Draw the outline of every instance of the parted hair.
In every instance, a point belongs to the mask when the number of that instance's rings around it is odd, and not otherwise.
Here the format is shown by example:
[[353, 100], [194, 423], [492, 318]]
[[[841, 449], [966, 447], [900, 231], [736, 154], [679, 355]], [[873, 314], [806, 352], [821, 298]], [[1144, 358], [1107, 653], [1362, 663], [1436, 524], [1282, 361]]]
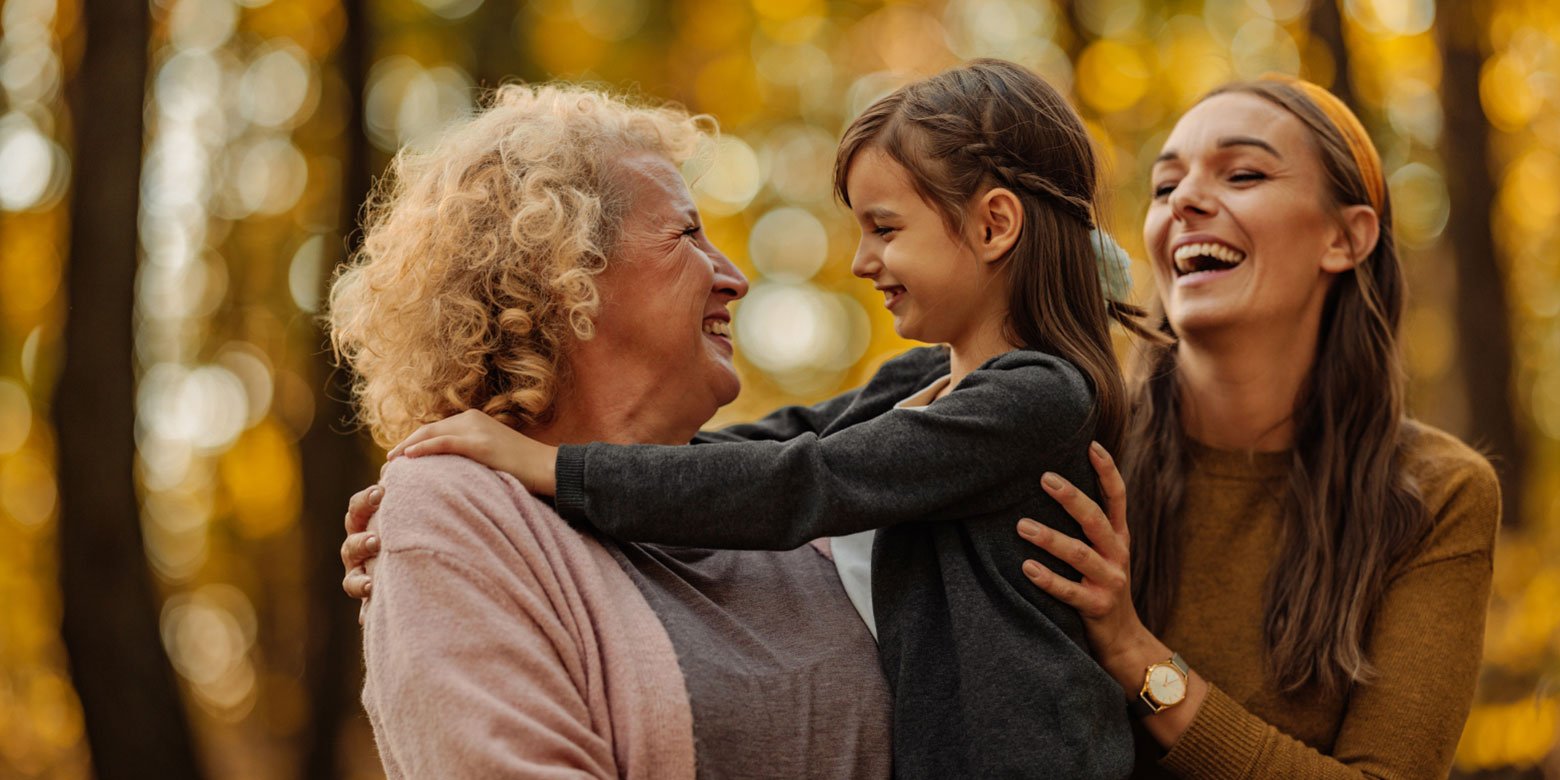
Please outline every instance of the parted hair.
[[918, 195], [939, 213], [951, 235], [963, 236], [965, 214], [973, 200], [998, 186], [1012, 191], [1023, 205], [1023, 221], [1019, 238], [1003, 261], [1010, 284], [1006, 326], [1013, 341], [1067, 359], [1087, 377], [1095, 394], [1094, 423], [1097, 440], [1109, 448], [1119, 446], [1126, 422], [1127, 403], [1124, 383], [1108, 331], [1113, 316], [1136, 334], [1149, 335], [1136, 321], [1142, 312], [1124, 302], [1108, 300], [1100, 278], [1100, 265], [1092, 233], [1097, 221], [1097, 159], [1082, 120], [1062, 95], [1036, 74], [1012, 62], [979, 58], [941, 74], [906, 85], [871, 105], [847, 128], [836, 156], [834, 174], [836, 194], [848, 207], [847, 175], [852, 161], [863, 149], [879, 149], [905, 168]]
[[517, 428], [547, 420], [568, 374], [566, 356], [572, 342], [591, 338], [600, 300], [594, 278], [610, 263], [631, 197], [613, 161], [633, 152], [659, 153], [677, 165], [690, 157], [714, 127], [713, 120], [669, 106], [641, 105], [578, 85], [511, 85], [493, 90], [475, 115], [459, 120], [423, 149], [401, 149], [365, 207], [362, 246], [333, 281], [327, 317], [336, 356], [351, 366], [358, 417], [382, 446], [400, 440], [421, 425], [474, 407]]
[[[1424, 541], [1432, 523], [1418, 488], [1405, 469], [1405, 380], [1396, 340], [1405, 294], [1402, 266], [1394, 243], [1390, 197], [1382, 189], [1379, 242], [1357, 267], [1337, 276], [1327, 294], [1315, 358], [1293, 417], [1294, 441], [1283, 506], [1279, 553], [1266, 585], [1263, 633], [1272, 678], [1285, 694], [1311, 686], [1335, 692], [1374, 676], [1366, 648], [1369, 626], [1397, 563]], [[1165, 629], [1182, 569], [1177, 520], [1190, 461], [1181, 420], [1175, 348], [1168, 342], [1143, 349], [1142, 381], [1134, 386], [1134, 416], [1122, 462], [1129, 490], [1133, 598], [1146, 627], [1155, 632]], [[1229, 84], [1208, 94], [1247, 94], [1272, 103], [1298, 118], [1308, 129], [1327, 177], [1329, 208], [1370, 204], [1370, 193], [1343, 133], [1301, 90], [1278, 80]], [[1173, 340], [1175, 331], [1161, 314], [1157, 326]]]

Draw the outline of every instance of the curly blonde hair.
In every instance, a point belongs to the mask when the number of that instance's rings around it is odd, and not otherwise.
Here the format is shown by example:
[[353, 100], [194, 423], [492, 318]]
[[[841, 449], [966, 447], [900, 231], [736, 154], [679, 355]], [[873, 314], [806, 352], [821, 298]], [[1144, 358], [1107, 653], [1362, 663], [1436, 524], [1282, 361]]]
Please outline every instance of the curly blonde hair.
[[531, 86], [512, 84], [493, 90], [481, 111], [452, 125], [427, 149], [402, 149], [366, 205], [362, 247], [334, 279], [327, 321], [336, 355], [354, 370], [353, 391], [359, 420], [382, 446], [402, 439], [420, 425], [475, 407], [517, 428], [548, 420], [567, 375], [566, 354], [572, 341], [590, 339], [600, 302], [595, 280], [611, 258], [630, 199], [614, 161], [639, 151], [663, 155], [675, 165], [688, 160], [715, 131], [713, 119], [671, 106], [643, 106], [590, 88], [562, 85]]

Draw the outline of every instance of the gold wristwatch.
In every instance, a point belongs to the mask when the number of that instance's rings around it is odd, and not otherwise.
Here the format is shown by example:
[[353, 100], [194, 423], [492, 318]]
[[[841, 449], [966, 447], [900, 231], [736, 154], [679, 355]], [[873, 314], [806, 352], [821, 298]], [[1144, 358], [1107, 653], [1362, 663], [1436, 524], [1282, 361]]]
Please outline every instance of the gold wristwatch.
[[1141, 718], [1156, 714], [1179, 704], [1184, 701], [1188, 691], [1189, 667], [1177, 652], [1167, 661], [1152, 664], [1146, 668], [1142, 687], [1137, 698], [1129, 701], [1129, 711], [1135, 716]]

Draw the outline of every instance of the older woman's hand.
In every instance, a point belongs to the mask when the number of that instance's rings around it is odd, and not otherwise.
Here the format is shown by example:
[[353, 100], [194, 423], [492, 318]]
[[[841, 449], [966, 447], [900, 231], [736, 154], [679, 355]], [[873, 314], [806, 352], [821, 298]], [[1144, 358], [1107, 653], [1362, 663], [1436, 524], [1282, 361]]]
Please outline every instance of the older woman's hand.
[[350, 500], [344, 523], [347, 536], [341, 548], [341, 557], [345, 573], [342, 586], [347, 595], [360, 601], [359, 623], [363, 622], [367, 601], [370, 597], [372, 584], [370, 572], [372, 561], [379, 553], [379, 538], [368, 530], [368, 525], [384, 493], [383, 488], [374, 485], [353, 495]]
[[496, 470], [506, 472], [517, 478], [532, 494], [550, 496], [556, 491], [555, 478], [557, 448], [531, 439], [478, 410], [472, 409], [442, 420], [422, 426], [387, 453], [391, 460], [403, 455], [410, 457], [438, 454], [452, 454], [464, 456]]
[[1080, 583], [1065, 578], [1033, 559], [1025, 562], [1022, 569], [1029, 579], [1052, 596], [1079, 610], [1095, 655], [1107, 669], [1112, 658], [1130, 654], [1150, 636], [1134, 610], [1130, 582], [1130, 538], [1126, 522], [1126, 492], [1124, 482], [1109, 453], [1098, 442], [1090, 446], [1090, 458], [1098, 475], [1110, 514], [1061, 476], [1049, 472], [1042, 477], [1042, 487], [1081, 525], [1090, 544], [1085, 543], [1026, 518], [1018, 522], [1019, 535], [1074, 568], [1084, 576]]

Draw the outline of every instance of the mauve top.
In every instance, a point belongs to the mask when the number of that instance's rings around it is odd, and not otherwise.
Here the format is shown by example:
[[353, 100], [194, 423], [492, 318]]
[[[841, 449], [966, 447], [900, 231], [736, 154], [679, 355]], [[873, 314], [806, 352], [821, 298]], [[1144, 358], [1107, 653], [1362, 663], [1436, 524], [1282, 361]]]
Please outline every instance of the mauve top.
[[620, 543], [605, 543], [640, 590], [668, 633], [684, 677], [692, 711], [697, 773], [702, 778], [888, 778], [891, 774], [890, 698], [873, 639], [848, 600], [832, 563], [811, 545], [785, 552], [727, 551]]

